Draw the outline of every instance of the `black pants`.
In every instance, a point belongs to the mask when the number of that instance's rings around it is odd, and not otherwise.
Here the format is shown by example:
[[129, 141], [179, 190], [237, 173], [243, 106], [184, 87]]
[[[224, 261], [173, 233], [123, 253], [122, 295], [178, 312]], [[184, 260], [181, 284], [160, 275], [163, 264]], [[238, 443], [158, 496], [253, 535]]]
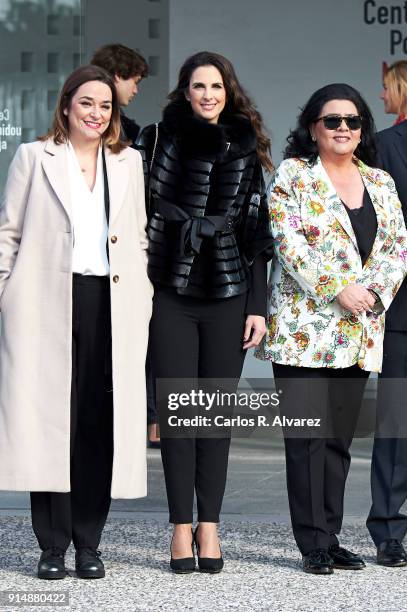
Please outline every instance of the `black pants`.
[[[344, 491], [351, 460], [349, 451], [359, 412], [364, 389], [369, 374], [356, 366], [344, 369], [295, 367], [273, 363], [274, 375], [278, 386], [282, 388], [288, 404], [298, 406], [304, 417], [318, 414], [335, 421], [334, 411], [347, 422], [342, 431], [347, 435], [335, 437], [305, 437], [287, 437], [292, 434], [285, 434], [286, 472], [289, 504], [294, 537], [302, 555], [318, 548], [327, 549], [331, 545], [338, 544], [337, 535], [342, 527]], [[301, 383], [290, 383], [284, 379], [311, 379], [311, 383], [300, 394]]]
[[147, 410], [147, 425], [157, 424], [159, 419], [158, 418], [158, 411], [156, 405], [156, 400], [155, 379], [152, 367], [151, 351], [150, 346], [147, 353], [146, 362], [146, 388]]
[[56, 547], [66, 550], [72, 541], [76, 549], [83, 547], [97, 548], [110, 506], [110, 495], [113, 449], [112, 395], [111, 388], [111, 327], [109, 278], [102, 277], [73, 275], [72, 387], [71, 396], [71, 493], [31, 492], [31, 507], [33, 528], [41, 549]]
[[[245, 318], [246, 294], [224, 299], [201, 299], [178, 295], [174, 290], [158, 289], [154, 295], [153, 313], [150, 328], [150, 342], [155, 378], [225, 378], [239, 380], [246, 352], [242, 349]], [[186, 438], [178, 439], [161, 437], [161, 449], [171, 523], [191, 523], [193, 519], [193, 508], [194, 490], [196, 491], [198, 515], [198, 521], [218, 522], [226, 481], [230, 438]]]
[[[388, 539], [396, 539], [401, 542], [407, 533], [407, 516], [399, 511], [407, 498], [407, 440], [405, 436], [406, 426], [407, 398], [406, 391], [407, 381], [400, 384], [402, 379], [407, 379], [407, 332], [395, 332], [389, 331], [385, 333], [384, 344], [384, 355], [382, 372], [379, 378], [377, 409], [377, 427], [378, 433], [374, 441], [371, 471], [372, 505], [367, 521], [367, 527], [376, 546]], [[404, 433], [402, 438], [388, 437], [389, 432], [397, 432], [398, 426]], [[391, 379], [399, 379], [392, 383]]]

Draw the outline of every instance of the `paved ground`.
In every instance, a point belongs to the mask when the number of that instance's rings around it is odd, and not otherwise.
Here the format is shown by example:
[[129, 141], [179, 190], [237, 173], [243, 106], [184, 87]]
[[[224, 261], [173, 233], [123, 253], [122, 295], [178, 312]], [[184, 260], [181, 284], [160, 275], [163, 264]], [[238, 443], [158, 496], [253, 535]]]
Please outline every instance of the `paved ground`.
[[[38, 554], [28, 515], [27, 495], [21, 494], [0, 494], [0, 590], [68, 591], [71, 599], [69, 609], [76, 612], [152, 611], [215, 610], [292, 612], [347, 611], [407, 612], [407, 569], [390, 570], [374, 565], [374, 549], [364, 526], [364, 520], [369, 507], [369, 460], [371, 443], [368, 439], [354, 442], [353, 461], [347, 488], [344, 528], [341, 540], [343, 544], [363, 554], [368, 566], [366, 570], [358, 572], [336, 571], [333, 576], [321, 577], [305, 575], [300, 569], [300, 558], [289, 528], [285, 487], [284, 460], [280, 440], [241, 440], [233, 441], [221, 533], [225, 564], [225, 570], [218, 576], [201, 575], [175, 576], [168, 569], [170, 530], [168, 526], [159, 451], [149, 451], [149, 497], [144, 500], [115, 502], [101, 545], [107, 572], [105, 580], [87, 582], [76, 578], [73, 571], [73, 553], [69, 551], [67, 559], [72, 576], [58, 583], [40, 583], [33, 574]], [[18, 608], [27, 611], [42, 609], [26, 606]], [[6, 606], [0, 610], [12, 611], [17, 608]]]

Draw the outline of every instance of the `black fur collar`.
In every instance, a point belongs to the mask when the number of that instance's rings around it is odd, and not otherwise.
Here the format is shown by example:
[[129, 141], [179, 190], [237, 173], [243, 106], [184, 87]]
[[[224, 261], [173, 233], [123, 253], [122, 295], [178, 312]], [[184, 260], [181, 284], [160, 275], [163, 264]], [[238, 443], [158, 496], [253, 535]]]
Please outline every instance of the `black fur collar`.
[[215, 155], [224, 154], [228, 151], [244, 155], [256, 149], [256, 135], [250, 121], [243, 117], [235, 115], [222, 114], [218, 124], [211, 124], [197, 118], [193, 115], [189, 103], [183, 104], [170, 103], [163, 111], [163, 126], [177, 141], [184, 151], [190, 154], [205, 155]]

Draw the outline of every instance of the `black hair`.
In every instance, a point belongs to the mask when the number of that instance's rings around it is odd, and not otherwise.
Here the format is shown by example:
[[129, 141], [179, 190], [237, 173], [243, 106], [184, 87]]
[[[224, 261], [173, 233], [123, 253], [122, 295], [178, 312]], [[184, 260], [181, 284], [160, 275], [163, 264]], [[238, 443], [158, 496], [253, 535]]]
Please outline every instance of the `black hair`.
[[366, 102], [357, 90], [346, 84], [336, 83], [325, 86], [313, 93], [303, 108], [297, 119], [297, 126], [290, 133], [287, 139], [288, 144], [284, 153], [284, 158], [301, 157], [306, 158], [311, 163], [315, 163], [318, 155], [317, 143], [312, 140], [309, 127], [319, 118], [321, 110], [326, 103], [332, 100], [348, 100], [354, 103], [362, 120], [361, 141], [355, 151], [355, 155], [367, 165], [374, 166], [376, 158], [376, 150], [374, 136], [376, 130], [372, 114]]

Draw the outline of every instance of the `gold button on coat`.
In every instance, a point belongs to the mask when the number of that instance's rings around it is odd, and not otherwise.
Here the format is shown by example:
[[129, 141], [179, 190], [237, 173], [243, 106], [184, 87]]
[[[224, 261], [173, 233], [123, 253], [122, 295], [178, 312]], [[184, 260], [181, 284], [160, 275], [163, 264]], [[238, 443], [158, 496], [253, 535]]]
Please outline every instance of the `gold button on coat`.
[[111, 238], [111, 242], [114, 244], [116, 243], [118, 239], [117, 236], [113, 235]]
[[118, 283], [119, 281], [119, 277], [118, 275], [114, 275], [112, 280], [113, 280], [114, 283]]

